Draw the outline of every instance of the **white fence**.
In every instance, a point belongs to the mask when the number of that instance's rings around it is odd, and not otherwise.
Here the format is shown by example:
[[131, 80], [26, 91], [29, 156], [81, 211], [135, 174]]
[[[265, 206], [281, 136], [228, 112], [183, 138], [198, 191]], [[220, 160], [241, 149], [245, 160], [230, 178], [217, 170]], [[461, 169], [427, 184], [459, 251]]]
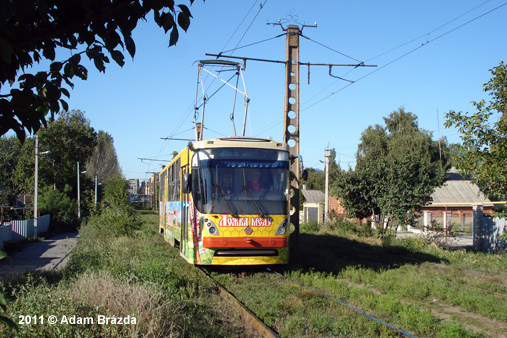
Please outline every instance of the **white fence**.
[[450, 213], [444, 213], [441, 219], [437, 218], [429, 212], [423, 212], [422, 230], [433, 230], [435, 219], [437, 225], [441, 226], [440, 230], [446, 232], [451, 225], [452, 230], [455, 235], [459, 233], [468, 232], [473, 236], [473, 247], [475, 250], [489, 252], [503, 251], [507, 250], [507, 241], [499, 237], [507, 232], [507, 220], [502, 218], [494, 217], [488, 214], [483, 214], [483, 207], [477, 205], [473, 207], [473, 212], [472, 216], [468, 216], [466, 225], [460, 224], [456, 226], [452, 226]]
[[482, 207], [474, 207], [474, 224], [473, 245], [475, 249], [488, 252], [507, 250], [507, 241], [498, 239], [502, 234], [506, 233], [507, 227], [507, 220], [505, 219], [489, 217], [482, 214]]
[[[13, 243], [22, 241], [34, 236], [34, 219], [28, 220], [17, 220], [0, 224], [0, 249], [4, 248], [4, 242], [13, 242]], [[46, 215], [37, 218], [37, 233], [39, 234], [47, 232], [50, 222], [50, 215]]]

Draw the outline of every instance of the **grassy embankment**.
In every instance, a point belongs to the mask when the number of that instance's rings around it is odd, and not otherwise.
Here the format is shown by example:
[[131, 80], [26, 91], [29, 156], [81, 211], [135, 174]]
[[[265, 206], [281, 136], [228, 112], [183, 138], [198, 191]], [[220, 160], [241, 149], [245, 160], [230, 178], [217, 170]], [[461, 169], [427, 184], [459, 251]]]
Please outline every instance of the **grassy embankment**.
[[[338, 304], [336, 299], [420, 337], [490, 337], [507, 336], [507, 262], [505, 254], [487, 254], [443, 249], [416, 239], [398, 240], [386, 246], [374, 238], [355, 234], [348, 225], [341, 223], [320, 227], [314, 224], [303, 225], [299, 242], [292, 246], [291, 263], [280, 272], [293, 281], [262, 269], [257, 270], [213, 271], [214, 276], [282, 337], [397, 337], [400, 333]], [[95, 318], [99, 316], [136, 317], [136, 325], [92, 324], [20, 325], [18, 334], [0, 326], [0, 336], [105, 337], [245, 337], [245, 332], [232, 308], [223, 302], [212, 283], [180, 258], [176, 250], [169, 247], [157, 232], [157, 214], [143, 213], [143, 224], [137, 229], [124, 234], [113, 233], [93, 219], [81, 229], [79, 245], [72, 254], [69, 266], [60, 272], [39, 273], [3, 280], [5, 293], [9, 301], [7, 314], [17, 322], [19, 315]], [[314, 288], [318, 294], [298, 284]]]
[[228, 288], [266, 323], [284, 337], [399, 337], [400, 333], [349, 309], [338, 301], [365, 312], [418, 337], [496, 337], [507, 336], [507, 254], [488, 254], [444, 249], [419, 239], [392, 240], [389, 244], [364, 235], [369, 231], [358, 232], [355, 226], [342, 222], [322, 226], [311, 224], [303, 225], [299, 243], [292, 247], [291, 265], [279, 270], [285, 277], [269, 272], [258, 273], [244, 272], [224, 274], [215, 272], [215, 277]]
[[[68, 266], [63, 270], [52, 272], [34, 272], [23, 276], [13, 277], [0, 281], [8, 302], [6, 315], [18, 323], [20, 315], [33, 317], [30, 325], [18, 325], [18, 333], [0, 325], [0, 337], [198, 337], [226, 337], [241, 336], [243, 329], [228, 306], [224, 305], [213, 284], [180, 258], [176, 250], [167, 245], [157, 231], [157, 213], [142, 212], [142, 224], [126, 234], [113, 233], [106, 227], [100, 225], [100, 217], [93, 218], [81, 228], [79, 241], [70, 258]], [[113, 316], [117, 318], [136, 318], [136, 325], [112, 324]], [[58, 324], [50, 325], [47, 320], [50, 315], [57, 316]], [[109, 317], [109, 324], [98, 324], [99, 316]], [[69, 324], [80, 319], [84, 322], [93, 319], [94, 324]], [[45, 317], [42, 325], [40, 316]]]

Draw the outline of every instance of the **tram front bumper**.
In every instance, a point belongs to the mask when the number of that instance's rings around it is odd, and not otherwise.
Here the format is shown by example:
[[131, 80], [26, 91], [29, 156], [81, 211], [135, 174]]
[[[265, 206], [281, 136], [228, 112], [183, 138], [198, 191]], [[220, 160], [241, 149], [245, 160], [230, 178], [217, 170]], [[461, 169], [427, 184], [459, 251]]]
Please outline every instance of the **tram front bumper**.
[[282, 248], [287, 247], [287, 237], [204, 237], [203, 240], [203, 247], [206, 248], [216, 249], [225, 248]]

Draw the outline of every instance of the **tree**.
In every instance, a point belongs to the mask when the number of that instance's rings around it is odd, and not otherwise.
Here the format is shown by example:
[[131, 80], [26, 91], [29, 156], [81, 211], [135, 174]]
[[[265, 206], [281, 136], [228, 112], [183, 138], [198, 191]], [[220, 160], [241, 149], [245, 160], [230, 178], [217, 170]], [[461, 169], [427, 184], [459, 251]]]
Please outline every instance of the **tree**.
[[457, 147], [457, 167], [460, 171], [462, 176], [470, 176], [473, 182], [479, 185], [482, 192], [492, 197], [502, 200], [507, 199], [507, 66], [501, 61], [498, 66], [490, 70], [492, 77], [484, 86], [484, 91], [488, 93], [493, 99], [487, 103], [484, 99], [479, 102], [471, 101], [478, 111], [472, 115], [466, 113], [451, 111], [445, 116], [447, 119], [445, 127], [457, 127], [461, 134], [462, 144]]
[[41, 214], [51, 214], [51, 226], [52, 230], [63, 231], [71, 231], [76, 229], [79, 224], [77, 199], [73, 196], [70, 196], [71, 187], [67, 184], [62, 191], [53, 189], [53, 187], [48, 186], [40, 188], [40, 195], [39, 204], [38, 204]]
[[330, 149], [329, 162], [329, 170], [331, 171], [336, 170], [339, 168], [339, 164], [336, 161], [336, 152], [335, 148], [331, 148], [333, 149]]
[[129, 192], [129, 182], [119, 173], [107, 179], [105, 185], [103, 202], [104, 206], [111, 207], [116, 207], [123, 208], [130, 205], [129, 202], [130, 193]]
[[448, 166], [447, 158], [440, 156], [438, 142], [432, 141], [432, 133], [419, 129], [417, 122], [417, 116], [401, 108], [384, 119], [386, 127], [378, 125], [368, 127], [362, 134], [356, 157], [356, 168], [338, 172], [331, 190], [340, 198], [349, 215], [354, 217], [363, 218], [370, 215], [377, 215], [382, 222], [379, 226], [381, 237], [387, 229], [391, 220], [395, 220], [399, 224], [406, 224], [414, 221], [416, 212], [420, 211], [421, 206], [431, 201], [431, 195], [435, 187], [440, 185], [444, 182], [445, 170]]
[[[104, 72], [111, 58], [120, 66], [124, 65], [124, 49], [133, 58], [137, 49], [131, 35], [139, 20], [146, 20], [149, 13], [153, 12], [154, 22], [166, 32], [170, 31], [169, 46], [175, 45], [179, 37], [178, 26], [185, 31], [189, 28], [191, 15], [187, 6], [182, 4], [175, 6], [174, 0], [83, 0], [79, 1], [59, 0], [30, 1], [26, 0], [2, 1], [0, 7], [0, 91], [8, 82], [11, 90], [7, 93], [0, 92], [0, 136], [11, 130], [15, 131], [19, 139], [25, 141], [25, 131], [36, 133], [42, 125], [46, 126], [47, 122], [46, 116], [50, 112], [52, 120], [61, 109], [69, 110], [64, 97], [70, 98], [69, 88], [73, 88], [74, 76], [86, 81], [88, 70], [83, 66], [82, 55], [88, 57], [100, 72]], [[51, 62], [48, 70], [32, 74], [25, 72], [28, 68], [44, 59]], [[68, 50], [72, 56], [67, 59], [55, 61], [58, 50]]]
[[0, 140], [0, 205], [5, 206], [15, 206], [15, 202], [17, 194], [16, 186], [12, 178], [12, 170], [16, 167], [21, 151], [21, 143], [16, 137], [10, 136], [12, 137], [1, 137]]
[[120, 173], [120, 167], [114, 146], [114, 141], [112, 136], [106, 132], [102, 131], [99, 131], [96, 145], [90, 158], [86, 164], [87, 173], [91, 178], [97, 177], [97, 182], [104, 182], [109, 178], [119, 173]]
[[104, 193], [104, 197], [101, 204], [100, 223], [102, 227], [106, 227], [108, 232], [118, 235], [125, 234], [132, 234], [135, 230], [139, 228], [140, 223], [136, 216], [135, 210], [132, 205], [128, 200], [130, 196], [129, 191], [129, 182], [120, 174], [116, 174], [108, 179], [105, 184]]
[[[308, 179], [304, 183], [304, 184], [308, 190], [316, 190], [325, 191], [325, 171], [318, 171], [313, 168], [308, 168]], [[329, 173], [330, 177], [333, 176], [336, 171], [339, 170], [339, 166], [336, 161], [336, 152], [334, 148], [331, 148], [329, 156]]]
[[312, 168], [308, 168], [308, 179], [303, 183], [306, 187], [306, 189], [311, 190], [319, 190], [324, 191], [325, 187], [325, 173], [322, 171], [318, 171]]
[[[39, 183], [40, 187], [48, 185], [62, 191], [67, 184], [71, 186], [73, 195], [76, 196], [77, 190], [77, 162], [80, 162], [80, 171], [85, 171], [85, 164], [90, 157], [97, 141], [97, 136], [88, 119], [86, 119], [84, 113], [78, 110], [74, 110], [70, 112], [62, 112], [57, 120], [48, 123], [47, 128], [43, 128], [38, 132], [39, 142], [39, 152], [50, 150], [50, 154], [39, 156]], [[18, 186], [22, 192], [32, 194], [34, 184], [34, 142], [24, 142], [23, 151], [16, 168], [14, 174]]]

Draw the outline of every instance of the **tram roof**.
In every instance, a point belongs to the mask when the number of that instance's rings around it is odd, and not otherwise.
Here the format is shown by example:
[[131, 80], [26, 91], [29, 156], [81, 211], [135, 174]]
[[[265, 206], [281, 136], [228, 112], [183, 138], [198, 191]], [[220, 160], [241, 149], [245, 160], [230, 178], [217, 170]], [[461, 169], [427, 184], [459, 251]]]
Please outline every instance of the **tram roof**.
[[274, 149], [286, 151], [289, 151], [289, 146], [285, 143], [263, 138], [245, 137], [235, 136], [233, 137], [226, 137], [207, 140], [197, 141], [192, 143], [192, 147], [195, 149], [218, 148], [251, 148]]

